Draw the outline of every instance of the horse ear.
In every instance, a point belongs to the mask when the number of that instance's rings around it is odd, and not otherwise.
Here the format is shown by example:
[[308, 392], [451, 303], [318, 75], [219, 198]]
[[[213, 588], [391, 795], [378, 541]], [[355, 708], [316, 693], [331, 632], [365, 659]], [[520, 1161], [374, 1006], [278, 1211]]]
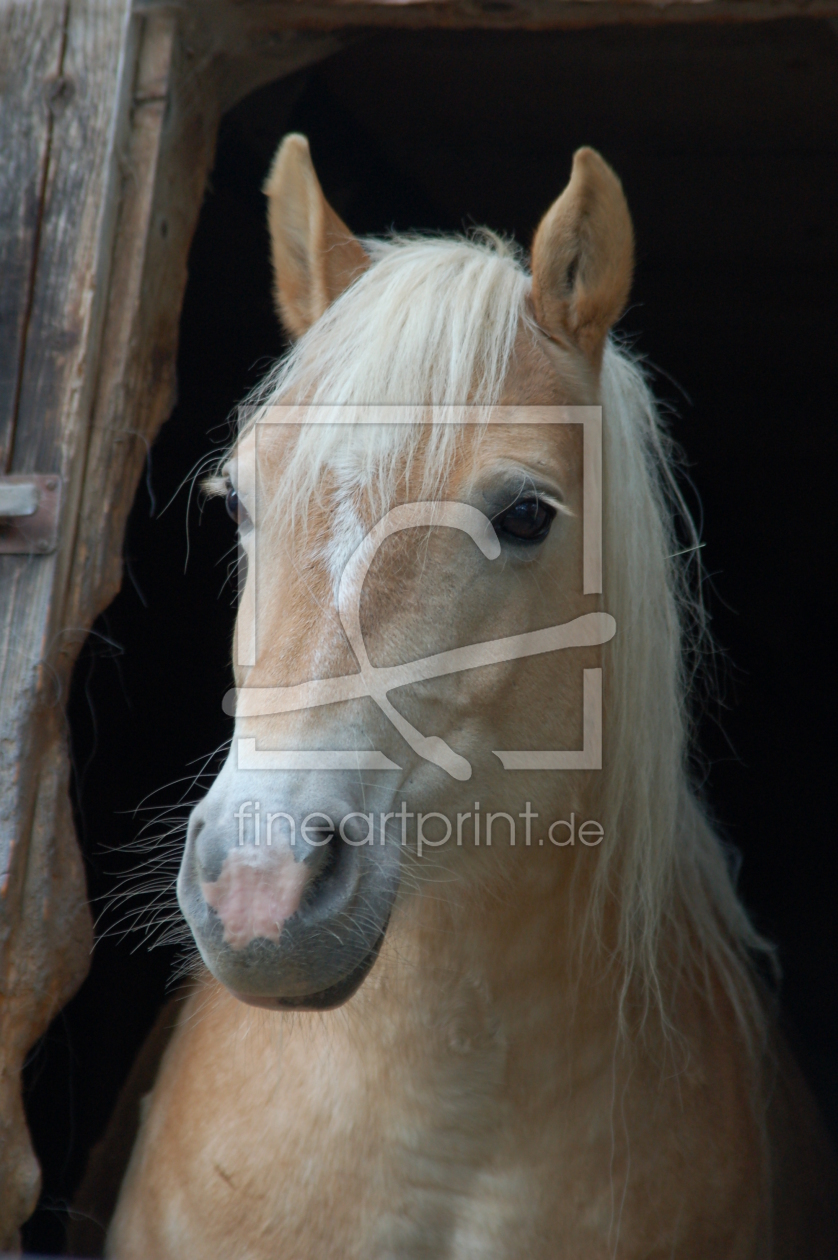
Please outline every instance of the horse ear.
[[532, 298], [536, 318], [549, 335], [575, 343], [598, 369], [607, 333], [623, 311], [628, 298], [633, 266], [633, 231], [627, 203], [618, 177], [598, 153], [588, 147], [575, 152], [569, 185], [545, 215], [536, 232], [532, 249]]
[[326, 201], [312, 164], [308, 141], [303, 135], [289, 134], [281, 141], [263, 189], [268, 199], [268, 221], [274, 277], [274, 294], [279, 318], [293, 337], [301, 336], [369, 265], [370, 259], [360, 243]]

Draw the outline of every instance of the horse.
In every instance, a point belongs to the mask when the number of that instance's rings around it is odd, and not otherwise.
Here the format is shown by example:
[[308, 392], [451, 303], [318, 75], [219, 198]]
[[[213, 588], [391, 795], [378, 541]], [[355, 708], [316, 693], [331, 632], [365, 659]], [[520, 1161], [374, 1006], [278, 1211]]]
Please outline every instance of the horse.
[[642, 370], [611, 333], [629, 298], [634, 252], [632, 222], [619, 178], [592, 148], [576, 151], [568, 184], [537, 227], [528, 261], [512, 242], [491, 233], [357, 239], [324, 198], [304, 136], [288, 135], [278, 149], [265, 186], [276, 304], [293, 344], [242, 409], [236, 441], [209, 485], [238, 521], [244, 576], [233, 645], [235, 730], [226, 763], [190, 818], [177, 884], [178, 901], [202, 960], [149, 1095], [108, 1237], [107, 1254], [122, 1260], [238, 1257], [248, 1260], [597, 1260], [611, 1258], [813, 1259], [837, 1254], [835, 1164], [804, 1082], [779, 1034], [765, 976], [773, 955], [738, 899], [726, 851], [690, 778], [692, 660], [703, 651], [704, 619], [695, 579], [696, 537], [677, 485], [671, 445]]

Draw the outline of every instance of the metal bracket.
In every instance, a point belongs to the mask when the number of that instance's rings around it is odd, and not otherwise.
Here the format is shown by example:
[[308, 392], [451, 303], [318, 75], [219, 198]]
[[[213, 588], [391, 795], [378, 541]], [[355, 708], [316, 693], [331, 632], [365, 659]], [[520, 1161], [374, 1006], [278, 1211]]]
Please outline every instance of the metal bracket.
[[57, 474], [11, 474], [0, 477], [0, 554], [48, 554], [56, 549], [62, 482]]

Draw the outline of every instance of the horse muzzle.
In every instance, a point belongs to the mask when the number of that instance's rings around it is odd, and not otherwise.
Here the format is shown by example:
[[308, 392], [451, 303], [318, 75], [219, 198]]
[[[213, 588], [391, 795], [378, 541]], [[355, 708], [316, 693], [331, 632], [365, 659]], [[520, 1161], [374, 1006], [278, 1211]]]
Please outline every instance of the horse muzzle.
[[304, 834], [277, 837], [247, 836], [232, 821], [241, 815], [211, 793], [192, 812], [177, 886], [178, 900], [202, 957], [212, 974], [242, 1001], [271, 1009], [326, 1010], [340, 1005], [354, 994], [372, 967], [384, 937], [399, 883], [400, 857], [398, 846], [382, 843], [383, 836], [342, 826], [342, 832], [306, 828]]

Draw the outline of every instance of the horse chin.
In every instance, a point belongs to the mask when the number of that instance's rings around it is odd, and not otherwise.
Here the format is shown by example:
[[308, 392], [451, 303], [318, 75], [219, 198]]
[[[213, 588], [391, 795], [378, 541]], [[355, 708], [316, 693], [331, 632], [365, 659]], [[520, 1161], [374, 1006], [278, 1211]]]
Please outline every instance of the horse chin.
[[264, 1009], [283, 1011], [287, 1010], [302, 1011], [324, 1011], [336, 1009], [354, 996], [366, 978], [375, 962], [386, 934], [386, 923], [376, 942], [365, 958], [345, 977], [323, 989], [301, 997], [291, 996], [255, 996], [229, 989], [232, 995], [245, 1004]]

